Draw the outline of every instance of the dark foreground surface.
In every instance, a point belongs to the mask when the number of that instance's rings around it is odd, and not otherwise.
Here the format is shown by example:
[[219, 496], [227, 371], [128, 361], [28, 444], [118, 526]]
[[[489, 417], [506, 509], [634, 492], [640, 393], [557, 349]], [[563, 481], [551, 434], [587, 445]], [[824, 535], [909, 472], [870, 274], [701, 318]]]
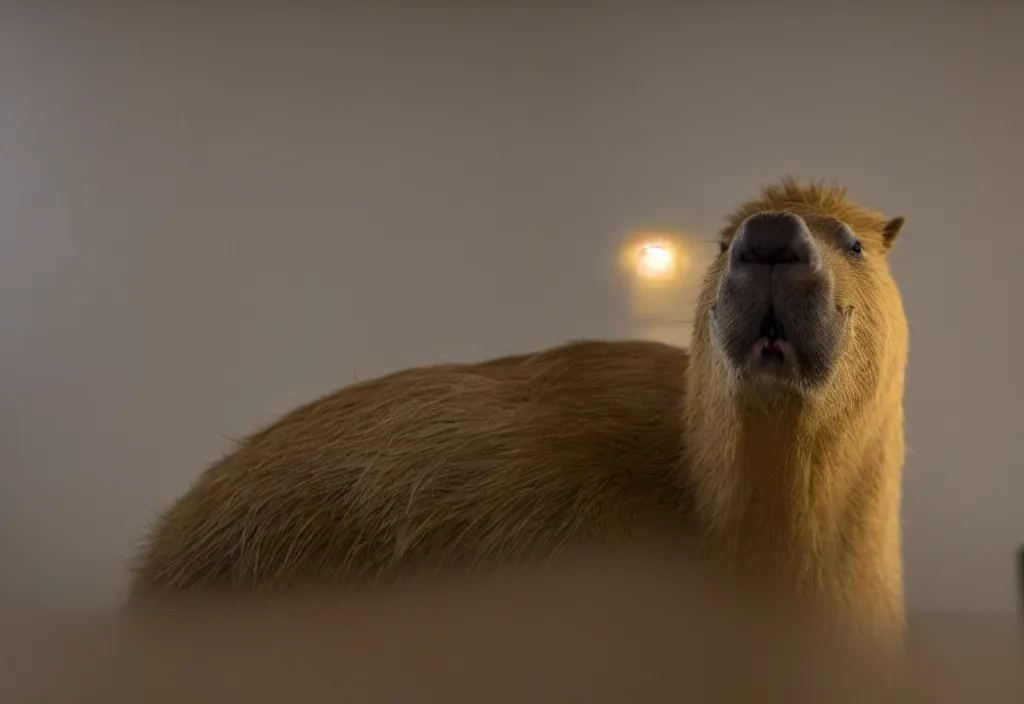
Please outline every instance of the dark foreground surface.
[[0, 702], [102, 702], [113, 704], [304, 702], [703, 702], [1024, 702], [1024, 655], [1017, 618], [955, 616], [921, 613], [913, 616], [908, 656], [895, 668], [812, 638], [794, 620], [723, 587], [698, 580], [675, 561], [607, 559], [517, 578], [452, 583], [426, 591], [270, 603], [195, 603], [144, 615], [58, 616], [54, 614], [7, 614], [0, 626]]

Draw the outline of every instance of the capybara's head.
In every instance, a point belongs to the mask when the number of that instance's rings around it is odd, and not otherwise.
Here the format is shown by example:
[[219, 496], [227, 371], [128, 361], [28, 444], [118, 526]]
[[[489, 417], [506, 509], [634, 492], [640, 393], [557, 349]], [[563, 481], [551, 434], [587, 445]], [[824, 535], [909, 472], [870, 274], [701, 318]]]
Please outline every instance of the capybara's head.
[[707, 274], [697, 310], [693, 349], [695, 372], [713, 377], [705, 380], [738, 395], [751, 390], [761, 396], [779, 394], [797, 398], [841, 401], [876, 393], [883, 377], [902, 380], [907, 341], [906, 323], [898, 291], [887, 265], [887, 256], [903, 224], [903, 217], [888, 218], [847, 199], [843, 190], [789, 180], [764, 189], [760, 197], [743, 204], [730, 218], [722, 233], [721, 252]]

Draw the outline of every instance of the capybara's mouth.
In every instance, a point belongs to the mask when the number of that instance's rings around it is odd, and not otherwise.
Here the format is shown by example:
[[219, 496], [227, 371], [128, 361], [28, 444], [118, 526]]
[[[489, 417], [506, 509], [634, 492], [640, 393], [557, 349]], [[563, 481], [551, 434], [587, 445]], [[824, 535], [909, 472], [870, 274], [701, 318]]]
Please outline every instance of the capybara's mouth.
[[791, 358], [793, 353], [792, 347], [788, 342], [785, 327], [772, 308], [762, 321], [752, 354], [755, 365], [763, 365], [779, 367], [784, 367]]
[[764, 338], [770, 341], [775, 340], [787, 340], [786, 332], [781, 320], [777, 317], [773, 307], [762, 321], [759, 333], [759, 338]]

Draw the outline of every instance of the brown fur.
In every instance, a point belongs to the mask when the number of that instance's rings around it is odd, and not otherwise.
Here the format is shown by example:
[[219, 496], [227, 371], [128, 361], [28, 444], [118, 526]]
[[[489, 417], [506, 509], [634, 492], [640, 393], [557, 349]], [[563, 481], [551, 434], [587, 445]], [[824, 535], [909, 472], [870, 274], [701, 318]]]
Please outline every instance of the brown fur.
[[[903, 225], [903, 218], [889, 219], [848, 199], [842, 189], [786, 181], [763, 190], [762, 197], [741, 205], [721, 234], [727, 243], [745, 217], [761, 211], [788, 211], [809, 219], [820, 215], [835, 218], [849, 225], [865, 247], [865, 267], [851, 267], [827, 248], [820, 248], [834, 277], [839, 304], [852, 308], [852, 320], [832, 382], [807, 399], [788, 395], [731, 395], [721, 363], [712, 352], [707, 313], [714, 299], [715, 286], [706, 285], [698, 302], [685, 407], [688, 475], [703, 528], [711, 535], [705, 542], [715, 558], [728, 561], [768, 563], [787, 587], [795, 582], [799, 592], [822, 604], [854, 630], [891, 637], [902, 631], [905, 616], [899, 513], [904, 452], [902, 399], [908, 344], [907, 326], [899, 293], [884, 259]], [[706, 281], [718, 281], [724, 270], [724, 257], [712, 264]]]
[[808, 396], [735, 394], [709, 339], [707, 317], [725, 258], [711, 266], [698, 307], [692, 353], [653, 342], [578, 342], [540, 352], [473, 364], [417, 368], [350, 386], [289, 413], [210, 468], [157, 523], [136, 566], [132, 597], [205, 588], [268, 592], [288, 587], [392, 581], [412, 571], [513, 564], [558, 556], [570, 548], [619, 546], [646, 527], [668, 528], [698, 540], [712, 563], [728, 567], [766, 567], [775, 584], [828, 611], [831, 621], [859, 632], [898, 637], [904, 620], [898, 507], [903, 456], [902, 394], [907, 338], [901, 303], [884, 258], [902, 224], [853, 203], [840, 190], [786, 181], [737, 209], [723, 235], [726, 242], [746, 215], [768, 209], [834, 217], [850, 226], [864, 244], [867, 265], [857, 272], [829, 258], [837, 292], [856, 314], [832, 383]]

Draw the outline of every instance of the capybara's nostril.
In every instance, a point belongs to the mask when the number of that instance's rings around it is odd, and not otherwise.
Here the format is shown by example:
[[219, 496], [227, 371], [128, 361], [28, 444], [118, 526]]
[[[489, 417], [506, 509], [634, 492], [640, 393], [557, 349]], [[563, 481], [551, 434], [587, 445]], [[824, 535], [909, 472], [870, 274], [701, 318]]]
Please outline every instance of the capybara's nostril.
[[748, 217], [740, 226], [735, 236], [732, 247], [732, 260], [734, 264], [759, 264], [766, 265], [789, 264], [817, 264], [818, 256], [812, 236], [805, 222], [799, 216], [789, 213], [760, 213]]

